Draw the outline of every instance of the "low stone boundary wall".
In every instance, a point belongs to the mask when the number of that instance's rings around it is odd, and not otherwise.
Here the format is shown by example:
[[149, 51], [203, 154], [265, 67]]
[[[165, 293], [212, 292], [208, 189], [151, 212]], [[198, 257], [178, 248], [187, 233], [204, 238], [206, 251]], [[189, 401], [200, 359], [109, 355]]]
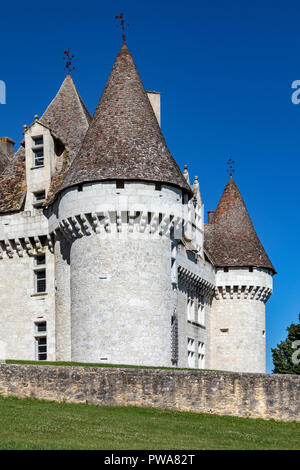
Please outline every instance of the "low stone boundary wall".
[[0, 364], [0, 394], [4, 396], [33, 397], [41, 399], [72, 402], [76, 403], [85, 402], [98, 405], [108, 406], [112, 405], [148, 407], [215, 414], [280, 420], [285, 421], [300, 421], [300, 376], [292, 375], [276, 375], [211, 371], [114, 368]]

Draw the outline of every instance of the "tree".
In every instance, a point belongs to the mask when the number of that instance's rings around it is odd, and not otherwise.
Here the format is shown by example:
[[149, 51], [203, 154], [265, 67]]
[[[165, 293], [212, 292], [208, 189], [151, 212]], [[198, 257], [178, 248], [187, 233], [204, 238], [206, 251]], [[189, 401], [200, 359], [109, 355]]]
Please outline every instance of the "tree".
[[274, 368], [273, 373], [282, 374], [300, 374], [300, 313], [299, 316], [299, 323], [296, 324], [292, 323], [287, 329], [288, 334], [286, 341], [281, 341], [277, 346], [277, 348], [272, 349], [272, 352]]

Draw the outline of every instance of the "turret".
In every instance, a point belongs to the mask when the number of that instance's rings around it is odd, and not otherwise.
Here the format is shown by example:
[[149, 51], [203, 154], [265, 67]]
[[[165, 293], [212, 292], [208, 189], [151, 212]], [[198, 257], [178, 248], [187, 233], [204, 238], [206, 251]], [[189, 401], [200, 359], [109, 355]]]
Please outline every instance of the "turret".
[[50, 208], [50, 229], [63, 235], [68, 246], [70, 271], [71, 359], [75, 361], [119, 363], [172, 366], [171, 336], [174, 305], [173, 285], [174, 281], [174, 238], [182, 235], [187, 202], [193, 197], [192, 189], [186, 181], [167, 147], [158, 122], [128, 48], [124, 43], [117, 58], [80, 150], [74, 160]]
[[205, 235], [204, 248], [215, 266], [216, 280], [216, 291], [212, 306], [211, 325], [211, 345], [212, 361], [210, 367], [214, 369], [251, 372], [265, 372], [265, 339], [266, 335], [265, 320], [265, 305], [272, 293], [272, 280], [275, 270], [258, 238], [239, 190], [231, 176], [216, 211], [210, 211], [209, 223], [205, 227]]

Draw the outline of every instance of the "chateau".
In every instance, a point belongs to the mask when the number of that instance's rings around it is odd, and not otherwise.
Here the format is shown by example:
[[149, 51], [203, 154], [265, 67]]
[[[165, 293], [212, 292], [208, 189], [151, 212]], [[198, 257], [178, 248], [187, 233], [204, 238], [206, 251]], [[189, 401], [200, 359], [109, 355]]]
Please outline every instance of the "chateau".
[[237, 185], [230, 176], [216, 211], [208, 211], [208, 223], [204, 225], [204, 208], [197, 179], [190, 181], [187, 166], [182, 173], [169, 151], [160, 128], [160, 93], [146, 92], [125, 42], [117, 57], [93, 118], [86, 107], [68, 73], [56, 96], [41, 117], [36, 116], [32, 124], [24, 127], [24, 137], [16, 154], [13, 141], [6, 137], [0, 139], [0, 342], [4, 359], [67, 361], [215, 369], [232, 371], [265, 372], [265, 305], [272, 292], [272, 279], [275, 271], [256, 233]]

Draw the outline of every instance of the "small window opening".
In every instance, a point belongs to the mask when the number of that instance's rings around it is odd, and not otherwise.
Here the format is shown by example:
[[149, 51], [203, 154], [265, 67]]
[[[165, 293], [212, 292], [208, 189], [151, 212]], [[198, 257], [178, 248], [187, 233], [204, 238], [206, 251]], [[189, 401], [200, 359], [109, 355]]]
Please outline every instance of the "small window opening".
[[39, 136], [37, 137], [33, 137], [33, 144], [35, 147], [39, 146], [43, 146], [43, 136]]
[[44, 253], [43, 255], [39, 255], [35, 257], [35, 262], [36, 266], [45, 265], [46, 263], [46, 256]]
[[229, 268], [228, 267], [224, 267], [224, 272], [228, 272], [229, 270]]
[[116, 183], [116, 188], [119, 189], [123, 189], [124, 187], [124, 181], [122, 180], [117, 180]]
[[36, 208], [41, 208], [46, 198], [46, 194], [44, 189], [43, 191], [36, 192], [33, 194], [34, 196], [33, 206]]
[[42, 321], [44, 322], [36, 322], [35, 325], [36, 329], [36, 333], [40, 333], [48, 331], [47, 330], [47, 325], [46, 321]]
[[80, 183], [78, 185], [78, 192], [82, 192], [83, 190], [83, 185], [84, 184]]
[[249, 267], [249, 272], [253, 272], [253, 267]]
[[163, 186], [159, 183], [155, 183], [155, 190], [160, 191], [161, 191], [162, 187]]
[[222, 328], [224, 329], [220, 329], [221, 335], [228, 335], [229, 331], [229, 329], [227, 328]]

